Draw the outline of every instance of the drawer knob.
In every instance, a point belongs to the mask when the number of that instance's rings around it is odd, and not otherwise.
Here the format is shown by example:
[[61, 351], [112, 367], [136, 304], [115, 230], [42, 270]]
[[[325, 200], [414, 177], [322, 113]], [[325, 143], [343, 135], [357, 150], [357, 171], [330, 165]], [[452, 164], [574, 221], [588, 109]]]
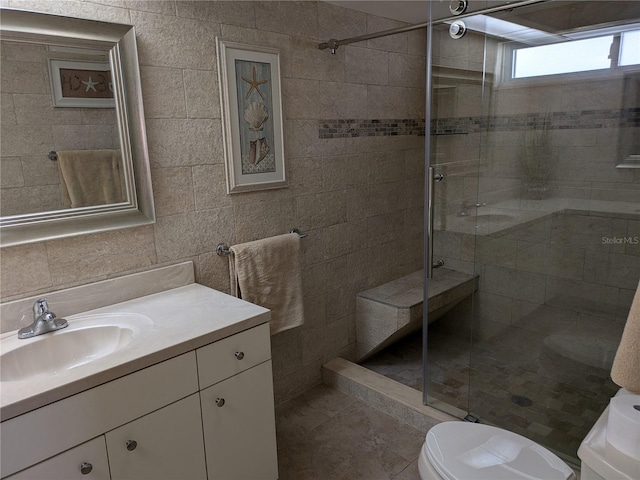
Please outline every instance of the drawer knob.
[[235, 356], [238, 360], [242, 360], [244, 357], [244, 353], [240, 351], [239, 352], [235, 352]]
[[216, 398], [215, 402], [218, 407], [223, 407], [225, 403], [225, 402], [224, 398]]
[[136, 449], [137, 447], [137, 442], [134, 440], [128, 440], [126, 443], [126, 447], [128, 451], [132, 451]]
[[93, 467], [92, 464], [85, 462], [80, 465], [80, 471], [83, 475], [87, 475], [88, 474], [92, 471]]

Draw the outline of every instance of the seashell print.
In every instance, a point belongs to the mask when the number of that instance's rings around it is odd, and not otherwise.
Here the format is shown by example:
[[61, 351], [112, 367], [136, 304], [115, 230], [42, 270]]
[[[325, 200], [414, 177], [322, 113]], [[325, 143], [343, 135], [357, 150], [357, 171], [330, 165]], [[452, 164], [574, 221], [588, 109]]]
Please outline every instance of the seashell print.
[[250, 142], [250, 151], [249, 160], [251, 164], [257, 164], [261, 162], [270, 152], [270, 148], [265, 138], [260, 138]]
[[267, 109], [264, 104], [256, 102], [252, 102], [245, 108], [244, 113], [244, 119], [249, 125], [250, 130], [257, 131], [263, 130], [263, 124], [267, 121], [269, 117], [269, 113]]

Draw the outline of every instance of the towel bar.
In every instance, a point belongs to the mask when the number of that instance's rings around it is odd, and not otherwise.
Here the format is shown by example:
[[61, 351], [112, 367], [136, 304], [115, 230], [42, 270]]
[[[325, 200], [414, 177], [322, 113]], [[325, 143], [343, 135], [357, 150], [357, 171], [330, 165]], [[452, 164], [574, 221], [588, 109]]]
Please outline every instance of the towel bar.
[[[217, 255], [222, 256], [228, 256], [232, 254], [229, 247], [225, 244], [221, 243], [217, 245], [216, 250]], [[296, 228], [294, 228], [288, 233], [294, 233], [298, 234], [301, 238], [305, 238], [309, 235], [306, 233], [300, 232], [300, 230]]]
[[53, 161], [57, 161], [58, 160], [58, 156], [57, 152], [52, 150], [48, 154], [48, 158]]

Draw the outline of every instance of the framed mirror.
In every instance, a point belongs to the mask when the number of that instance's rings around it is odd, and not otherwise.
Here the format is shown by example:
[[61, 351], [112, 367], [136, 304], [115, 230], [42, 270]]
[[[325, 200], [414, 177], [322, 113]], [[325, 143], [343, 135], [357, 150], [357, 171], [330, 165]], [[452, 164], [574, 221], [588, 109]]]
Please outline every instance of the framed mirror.
[[72, 18], [4, 8], [0, 12], [0, 35], [2, 83], [2, 114], [0, 122], [0, 167], [2, 183], [0, 190], [0, 246], [3, 247], [155, 223], [155, 217], [134, 26]]

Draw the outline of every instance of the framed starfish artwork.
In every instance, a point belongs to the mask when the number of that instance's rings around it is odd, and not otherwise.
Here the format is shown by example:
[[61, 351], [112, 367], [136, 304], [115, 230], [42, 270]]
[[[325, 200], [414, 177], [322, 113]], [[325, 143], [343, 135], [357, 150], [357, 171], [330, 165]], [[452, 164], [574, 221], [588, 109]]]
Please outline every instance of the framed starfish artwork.
[[53, 102], [53, 107], [115, 108], [115, 102], [109, 62], [86, 62], [82, 61], [49, 59], [49, 69]]
[[242, 192], [287, 187], [284, 157], [279, 54], [279, 50], [266, 47], [253, 46], [216, 39], [224, 140], [227, 189], [229, 194]]

